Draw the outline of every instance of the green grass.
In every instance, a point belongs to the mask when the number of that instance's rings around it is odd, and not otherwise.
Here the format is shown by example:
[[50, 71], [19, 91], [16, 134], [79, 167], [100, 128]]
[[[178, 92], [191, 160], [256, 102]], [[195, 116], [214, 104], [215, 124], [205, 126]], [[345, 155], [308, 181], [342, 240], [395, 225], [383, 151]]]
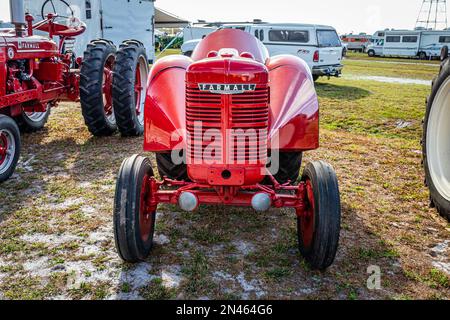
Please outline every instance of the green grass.
[[168, 49], [162, 53], [158, 52], [156, 52], [156, 58], [157, 60], [167, 56], [172, 55], [181, 54], [181, 50], [179, 49]]
[[[421, 121], [425, 112], [425, 97], [430, 91], [429, 87], [421, 85], [411, 85], [393, 84], [370, 81], [350, 80], [342, 79], [319, 80], [316, 85], [321, 109], [321, 127], [330, 130], [343, 130], [351, 132], [388, 137], [403, 138], [413, 140], [417, 140], [421, 130]], [[398, 127], [399, 121], [411, 124], [405, 128]]]

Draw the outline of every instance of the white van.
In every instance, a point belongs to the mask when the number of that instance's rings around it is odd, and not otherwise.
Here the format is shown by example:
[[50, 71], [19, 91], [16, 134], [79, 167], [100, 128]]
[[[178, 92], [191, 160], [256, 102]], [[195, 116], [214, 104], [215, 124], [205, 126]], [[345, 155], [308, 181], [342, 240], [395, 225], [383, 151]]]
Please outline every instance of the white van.
[[[321, 25], [301, 24], [283, 24], [261, 23], [248, 23], [246, 24], [225, 24], [220, 28], [228, 28], [239, 29], [252, 34], [265, 44], [271, 56], [283, 54], [289, 54], [297, 56], [306, 61], [310, 68], [314, 78], [316, 80], [321, 76], [334, 76], [339, 77], [343, 68], [342, 61], [343, 51], [343, 47], [339, 37], [336, 31], [333, 27]], [[183, 54], [190, 54], [201, 39], [195, 41], [191, 41], [182, 47]]]

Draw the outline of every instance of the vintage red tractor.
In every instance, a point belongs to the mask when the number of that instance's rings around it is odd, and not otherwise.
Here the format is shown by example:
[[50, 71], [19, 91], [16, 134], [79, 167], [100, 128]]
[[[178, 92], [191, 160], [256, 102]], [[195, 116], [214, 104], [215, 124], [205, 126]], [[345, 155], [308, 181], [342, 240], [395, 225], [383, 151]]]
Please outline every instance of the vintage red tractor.
[[298, 238], [300, 251], [313, 269], [324, 270], [333, 263], [339, 243], [341, 213], [338, 180], [332, 167], [321, 161], [307, 164], [300, 181], [298, 180], [303, 152], [319, 148], [319, 109], [313, 79], [306, 63], [297, 57], [286, 55], [271, 57], [262, 43], [251, 35], [240, 30], [226, 29], [212, 33], [199, 43], [191, 58], [183, 56], [169, 56], [158, 61], [150, 71], [145, 108], [145, 134], [144, 151], [155, 152], [161, 180], [156, 179], [149, 159], [136, 155], [124, 160], [118, 176], [115, 199], [114, 224], [116, 247], [122, 259], [128, 262], [138, 262], [147, 258], [152, 248], [155, 225], [155, 214], [158, 204], [176, 204], [185, 211], [194, 211], [201, 205], [251, 206], [259, 213], [272, 208], [294, 208], [298, 219]]
[[[21, 146], [19, 128], [26, 132], [33, 132], [42, 129], [46, 123], [51, 109], [61, 101], [80, 101], [85, 122], [92, 134], [96, 136], [110, 135], [119, 130], [124, 136], [133, 136], [142, 135], [144, 130], [144, 113], [145, 91], [148, 74], [148, 65], [145, 49], [140, 42], [133, 40], [125, 41], [118, 50], [111, 42], [102, 39], [93, 41], [89, 44], [83, 58], [76, 58], [70, 48], [75, 38], [83, 33], [86, 28], [84, 23], [74, 17], [65, 17], [55, 14], [48, 14], [47, 19], [36, 23], [31, 15], [25, 15], [23, 8], [23, 1], [11, 0], [12, 21], [15, 25], [15, 29], [0, 29], [0, 182], [7, 180], [13, 173], [20, 155]], [[47, 36], [34, 35], [35, 30]]]
[[439, 75], [434, 79], [432, 87], [432, 92], [427, 101], [426, 115], [424, 122], [423, 138], [422, 142], [423, 148], [423, 161], [426, 177], [426, 183], [430, 190], [430, 198], [432, 207], [435, 207], [441, 215], [450, 221], [450, 64], [449, 51], [447, 46], [442, 48], [441, 61], [441, 67]]

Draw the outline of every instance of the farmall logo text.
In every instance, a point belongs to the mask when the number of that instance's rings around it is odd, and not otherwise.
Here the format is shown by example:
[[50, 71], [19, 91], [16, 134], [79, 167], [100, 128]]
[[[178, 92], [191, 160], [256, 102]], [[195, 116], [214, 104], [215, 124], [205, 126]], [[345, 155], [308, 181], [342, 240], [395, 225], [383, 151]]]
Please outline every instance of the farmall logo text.
[[18, 44], [18, 48], [19, 50], [36, 49], [40, 49], [39, 43], [35, 42], [29, 42], [19, 41]]
[[208, 91], [215, 94], [240, 94], [251, 91], [255, 91], [256, 89], [256, 84], [199, 84], [199, 89], [202, 91]]

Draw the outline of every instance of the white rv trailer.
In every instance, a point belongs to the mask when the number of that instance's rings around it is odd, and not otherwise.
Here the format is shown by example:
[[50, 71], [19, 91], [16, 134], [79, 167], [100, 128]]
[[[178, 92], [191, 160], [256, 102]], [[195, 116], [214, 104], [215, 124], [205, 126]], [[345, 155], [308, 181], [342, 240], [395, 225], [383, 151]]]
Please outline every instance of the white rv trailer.
[[446, 45], [450, 47], [450, 30], [386, 30], [388, 31], [378, 32], [376, 34], [384, 33], [384, 36], [375, 37], [371, 45], [369, 46], [367, 51], [369, 56], [382, 56], [415, 57], [423, 59], [429, 59], [435, 57], [439, 57], [442, 47]]
[[[240, 29], [253, 35], [262, 42], [267, 48], [271, 56], [282, 54], [291, 54], [300, 57], [308, 64], [315, 79], [321, 76], [340, 76], [343, 68], [342, 62], [343, 54], [343, 47], [339, 37], [335, 29], [329, 26], [308, 24], [294, 24], [288, 23], [284, 24], [262, 23], [245, 23], [241, 24], [224, 24], [219, 28], [227, 28]], [[182, 47], [182, 52], [188, 56], [202, 39], [187, 41]]]
[[154, 23], [155, 15], [154, 0], [47, 0], [24, 0], [25, 11], [33, 15], [36, 21], [42, 20], [45, 15], [49, 13], [56, 13], [61, 16], [69, 16], [73, 15], [86, 23], [87, 29], [85, 33], [77, 38], [71, 50], [75, 52], [77, 56], [82, 56], [89, 42], [94, 39], [103, 38], [114, 42], [117, 47], [125, 40], [130, 39], [135, 39], [141, 41], [144, 45], [147, 51], [148, 60], [153, 61], [155, 56], [154, 31]]

